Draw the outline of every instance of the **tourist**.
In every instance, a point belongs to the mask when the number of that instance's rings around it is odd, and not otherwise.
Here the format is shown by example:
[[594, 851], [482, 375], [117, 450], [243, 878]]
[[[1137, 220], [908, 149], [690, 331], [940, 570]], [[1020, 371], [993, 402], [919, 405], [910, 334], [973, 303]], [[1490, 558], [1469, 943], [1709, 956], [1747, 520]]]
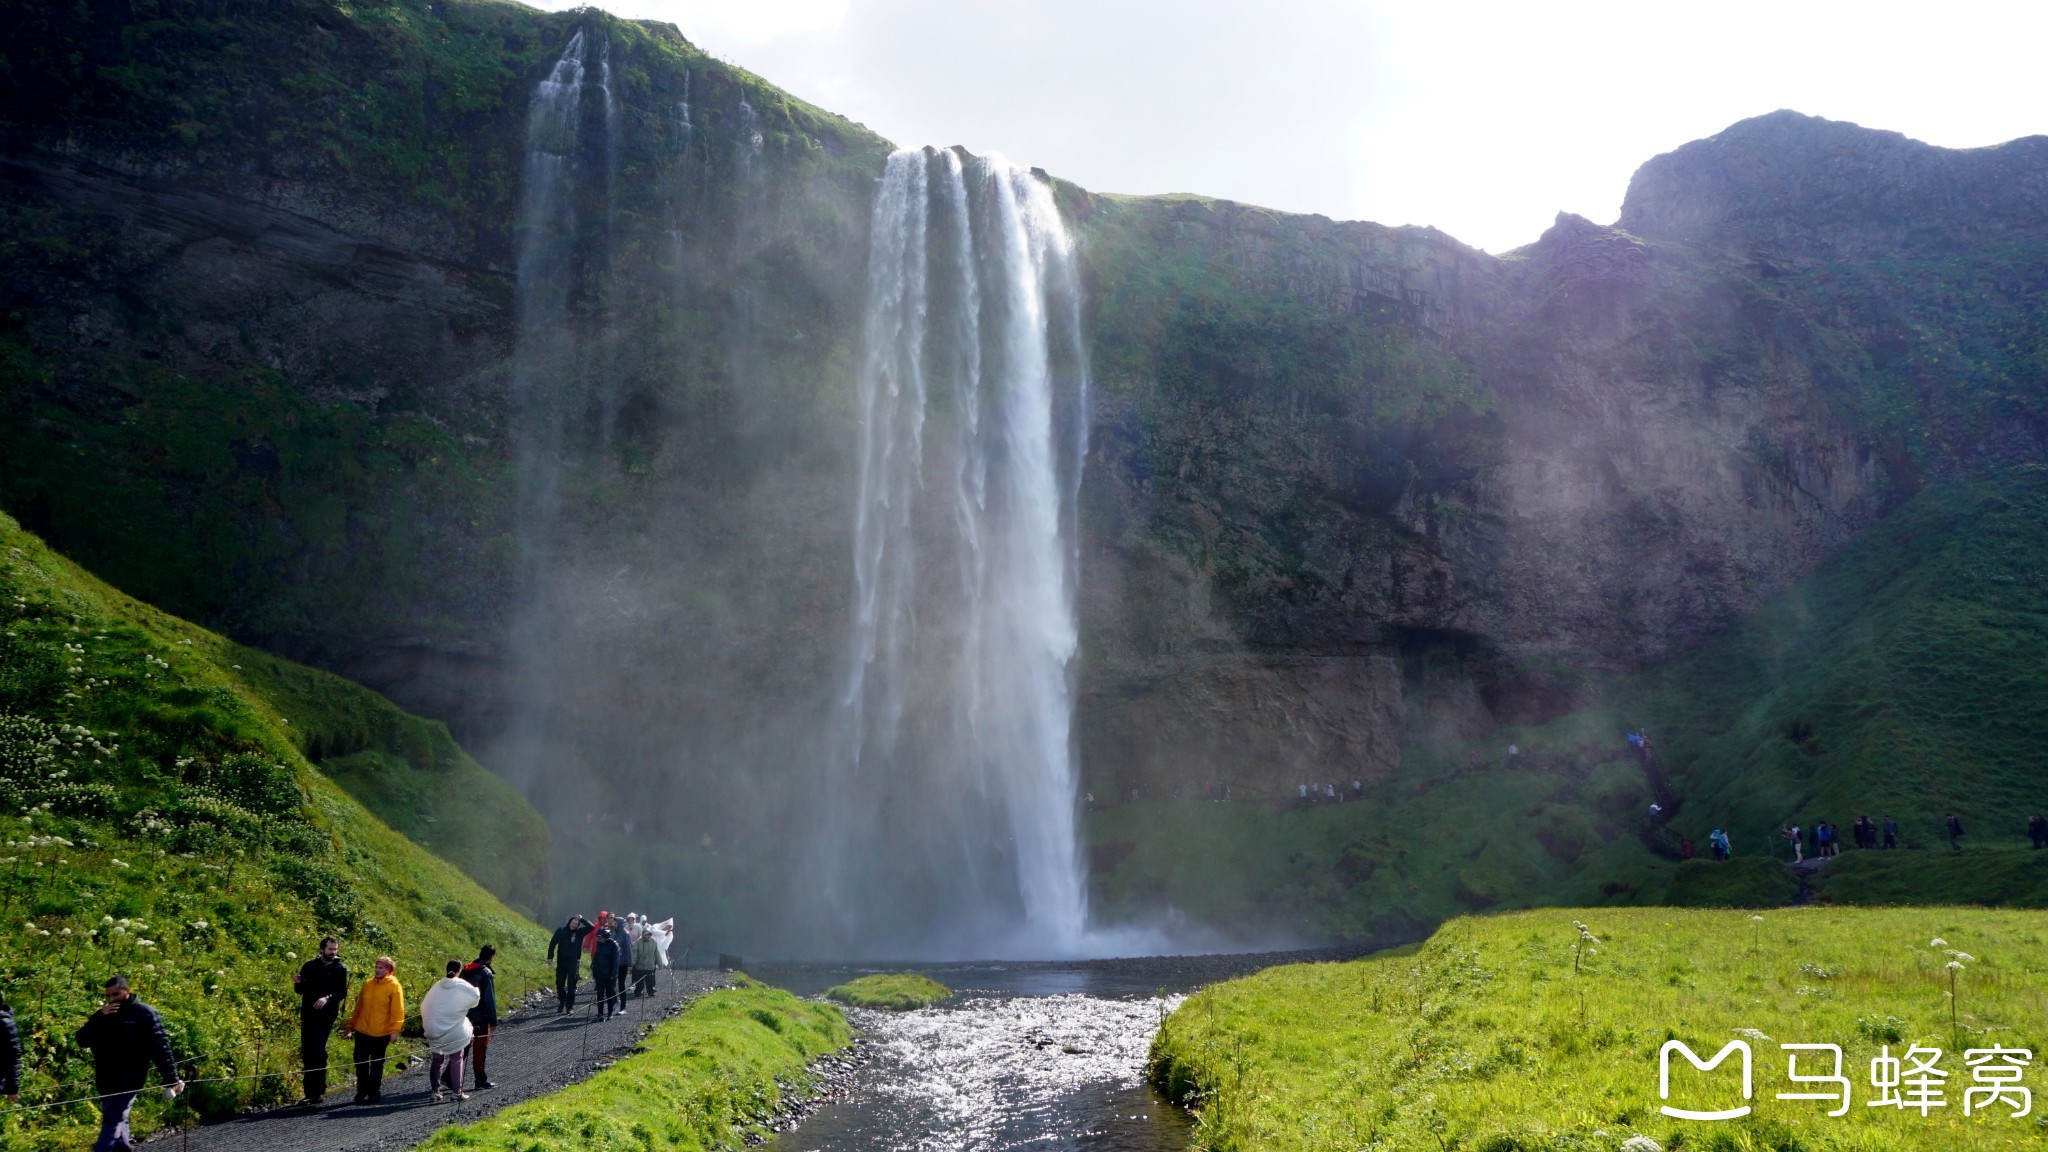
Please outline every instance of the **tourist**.
[[363, 984], [348, 1024], [343, 1030], [343, 1037], [354, 1036], [354, 1063], [357, 1081], [354, 1103], [373, 1105], [380, 1103], [386, 1055], [391, 1039], [399, 1033], [405, 1018], [404, 992], [395, 972], [395, 962], [388, 956], [380, 956], [374, 962], [374, 974]]
[[599, 924], [590, 938], [588, 945], [592, 953], [592, 974], [596, 985], [597, 1015], [600, 1020], [608, 1019], [614, 1013], [620, 945], [606, 915], [601, 912]]
[[2028, 829], [2033, 849], [2040, 850], [2048, 840], [2048, 816], [2037, 814], [2030, 818]]
[[1814, 827], [1814, 833], [1817, 846], [1817, 857], [1824, 859], [1833, 856], [1834, 832], [1832, 826], [1824, 821], [1817, 821]]
[[573, 1011], [577, 987], [580, 979], [580, 963], [584, 940], [591, 930], [591, 924], [579, 914], [572, 914], [561, 928], [555, 930], [548, 947], [548, 958], [554, 960], [556, 967], [556, 987], [559, 1015]]
[[642, 920], [642, 932], [633, 945], [632, 960], [633, 989], [639, 997], [651, 997], [656, 989], [656, 973], [661, 961], [661, 949], [652, 926]]
[[20, 1067], [22, 1051], [17, 1027], [13, 1015], [4, 998], [0, 998], [0, 1094], [15, 1102], [19, 1102]]
[[635, 936], [623, 922], [618, 922], [614, 929], [618, 947], [614, 973], [615, 1003], [615, 1015], [629, 1015], [628, 995], [631, 988], [633, 973]]
[[126, 977], [115, 975], [104, 983], [104, 1002], [75, 1033], [76, 1045], [91, 1052], [94, 1064], [94, 1091], [98, 1095], [102, 1119], [93, 1152], [131, 1152], [135, 1147], [128, 1128], [133, 1101], [145, 1085], [152, 1064], [166, 1087], [166, 1098], [176, 1096], [185, 1086], [177, 1073], [170, 1041], [159, 1013], [133, 995]]
[[1952, 812], [1946, 816], [1945, 823], [1949, 841], [1953, 850], [1960, 851], [1959, 840], [1965, 833], [1958, 817]]
[[495, 975], [491, 963], [495, 955], [495, 947], [487, 944], [480, 948], [477, 958], [462, 969], [461, 977], [479, 990], [479, 1003], [467, 1013], [473, 1032], [470, 1061], [476, 1090], [492, 1089], [496, 1085], [489, 1080], [486, 1069], [488, 1046], [499, 1022], [495, 991]]
[[1731, 855], [1730, 842], [1724, 830], [1716, 827], [1710, 834], [1709, 842], [1714, 861], [1726, 861]]
[[1802, 849], [1801, 830], [1798, 825], [1793, 824], [1785, 827], [1782, 834], [1789, 844], [1793, 854], [1793, 863], [1802, 863], [1804, 858]]
[[313, 1108], [322, 1106], [328, 1078], [328, 1043], [347, 993], [349, 976], [345, 964], [339, 957], [339, 940], [329, 934], [319, 941], [317, 955], [290, 976], [300, 999], [300, 1044], [304, 1105]]
[[1649, 821], [1653, 824], [1657, 822], [1663, 810], [1659, 804], [1653, 800], [1649, 805], [1647, 811]]
[[1887, 850], [1897, 848], [1897, 842], [1898, 826], [1894, 819], [1886, 815], [1882, 822], [1882, 847]]
[[434, 984], [421, 999], [420, 1008], [422, 1032], [431, 1053], [429, 1079], [433, 1102], [444, 1101], [443, 1082], [459, 1101], [470, 1098], [461, 1088], [464, 1054], [474, 1037], [474, 1031], [467, 1014], [480, 1003], [480, 989], [461, 977], [463, 962], [452, 959], [447, 962], [445, 976]]

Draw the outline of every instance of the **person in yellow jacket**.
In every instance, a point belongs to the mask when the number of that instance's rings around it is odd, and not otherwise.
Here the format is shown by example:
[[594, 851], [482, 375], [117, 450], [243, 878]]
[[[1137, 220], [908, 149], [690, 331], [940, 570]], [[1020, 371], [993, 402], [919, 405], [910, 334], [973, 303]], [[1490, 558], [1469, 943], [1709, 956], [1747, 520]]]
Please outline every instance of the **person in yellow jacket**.
[[376, 1104], [381, 1102], [381, 1087], [387, 1050], [392, 1038], [400, 1032], [405, 1016], [404, 991], [395, 973], [395, 963], [389, 956], [379, 956], [374, 963], [375, 974], [365, 981], [343, 1035], [354, 1036], [354, 1060], [357, 1082], [355, 1104]]

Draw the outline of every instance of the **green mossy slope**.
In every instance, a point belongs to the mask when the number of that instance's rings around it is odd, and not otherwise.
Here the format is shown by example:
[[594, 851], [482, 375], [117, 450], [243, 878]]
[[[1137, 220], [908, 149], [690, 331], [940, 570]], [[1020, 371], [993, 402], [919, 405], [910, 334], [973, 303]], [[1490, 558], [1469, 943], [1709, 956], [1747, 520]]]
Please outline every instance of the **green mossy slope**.
[[419, 1147], [424, 1150], [483, 1149], [523, 1152], [541, 1148], [575, 1148], [587, 1152], [637, 1152], [650, 1148], [697, 1150], [747, 1148], [769, 1134], [768, 1124], [791, 1086], [803, 1082], [810, 1061], [850, 1044], [853, 1034], [838, 1009], [743, 979], [742, 986], [709, 993], [648, 1033], [634, 1055], [569, 1088], [512, 1107], [481, 1123], [443, 1130]]
[[[545, 934], [453, 866], [395, 832], [307, 762], [291, 714], [268, 695], [291, 675], [249, 666], [257, 656], [103, 585], [0, 515], [0, 906], [0, 989], [15, 1008], [27, 1050], [23, 1099], [31, 1104], [90, 1095], [91, 1063], [68, 1039], [110, 972], [130, 974], [140, 995], [163, 1011], [188, 1078], [244, 1077], [297, 1067], [289, 973], [325, 930], [340, 934], [353, 971], [366, 975], [373, 955], [391, 953], [416, 996], [449, 957], [469, 957], [482, 942], [498, 944], [504, 994], [544, 981]], [[285, 1098], [297, 1089], [295, 1076], [200, 1084], [172, 1110], [150, 1096], [138, 1108], [143, 1129]], [[72, 1105], [0, 1119], [0, 1144], [25, 1148], [75, 1147], [92, 1111]], [[360, 690], [335, 682], [336, 710], [346, 714]]]
[[[1644, 908], [1540, 911], [1452, 921], [1423, 945], [1351, 963], [1281, 967], [1205, 989], [1171, 1015], [1153, 1044], [1150, 1073], [1163, 1090], [1199, 1112], [1199, 1148], [1275, 1152], [1372, 1148], [1395, 1152], [1610, 1152], [1643, 1135], [1665, 1148], [1723, 1152], [1944, 1152], [2037, 1147], [2041, 1126], [2002, 1107], [1963, 1116], [1962, 1091], [1972, 1081], [1959, 1048], [2044, 1048], [2040, 1004], [2048, 992], [2048, 968], [2041, 951], [2048, 913], [1945, 908], [1772, 910], [1761, 914]], [[1754, 1052], [1754, 1113], [1729, 1122], [1683, 1122], [1659, 1114], [1658, 1057], [1666, 1040], [1681, 1039], [1705, 1059], [1740, 1037]], [[1930, 1114], [1869, 1106], [1869, 1062], [1887, 1044], [1895, 1057], [1914, 1044], [1944, 1049], [1948, 1105]], [[1854, 1093], [1848, 1116], [1828, 1117], [1826, 1104], [1776, 1100], [1791, 1085], [1781, 1043], [1838, 1043]], [[1956, 1024], [1950, 1025], [1948, 962], [1957, 951], [1970, 956], [1959, 975]], [[1672, 1075], [1674, 1106], [1695, 1082], [1686, 1069]]]
[[537, 917], [546, 903], [548, 829], [541, 817], [510, 784], [481, 767], [459, 746], [442, 723], [413, 716], [373, 692], [339, 677], [235, 645], [232, 654], [245, 684], [287, 719], [304, 755], [390, 827], [451, 862], [522, 913]]

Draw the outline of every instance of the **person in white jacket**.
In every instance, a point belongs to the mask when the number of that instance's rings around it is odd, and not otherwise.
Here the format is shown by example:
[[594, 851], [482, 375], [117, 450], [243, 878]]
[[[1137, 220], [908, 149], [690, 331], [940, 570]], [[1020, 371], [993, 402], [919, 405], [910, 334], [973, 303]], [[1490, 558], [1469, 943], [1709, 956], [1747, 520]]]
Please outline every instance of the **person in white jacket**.
[[466, 1014], [479, 1003], [481, 994], [476, 986], [460, 978], [461, 961], [449, 960], [447, 966], [447, 975], [427, 991], [420, 1004], [422, 1028], [431, 1053], [429, 1081], [435, 1103], [444, 1101], [443, 1080], [458, 1100], [468, 1100], [468, 1094], [462, 1091], [464, 1055], [473, 1037], [473, 1028]]

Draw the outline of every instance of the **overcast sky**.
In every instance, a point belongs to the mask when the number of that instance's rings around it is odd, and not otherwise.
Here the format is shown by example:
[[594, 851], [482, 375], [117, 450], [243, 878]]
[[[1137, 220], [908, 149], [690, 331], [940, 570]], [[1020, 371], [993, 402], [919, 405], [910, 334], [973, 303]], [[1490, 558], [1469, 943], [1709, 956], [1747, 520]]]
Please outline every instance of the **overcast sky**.
[[1896, 130], [1944, 146], [1972, 147], [2048, 131], [2048, 93], [2040, 51], [2048, 39], [2048, 0], [1823, 3], [1788, 0], [1521, 2], [1451, 0], [612, 0], [602, 5], [622, 15], [671, 21], [700, 47], [903, 144], [964, 145], [1042, 167], [1098, 192], [1194, 192], [1338, 218], [1435, 225], [1476, 246], [1499, 252], [1534, 240], [1560, 209], [1611, 223], [1633, 169], [1649, 156], [1779, 107]]

